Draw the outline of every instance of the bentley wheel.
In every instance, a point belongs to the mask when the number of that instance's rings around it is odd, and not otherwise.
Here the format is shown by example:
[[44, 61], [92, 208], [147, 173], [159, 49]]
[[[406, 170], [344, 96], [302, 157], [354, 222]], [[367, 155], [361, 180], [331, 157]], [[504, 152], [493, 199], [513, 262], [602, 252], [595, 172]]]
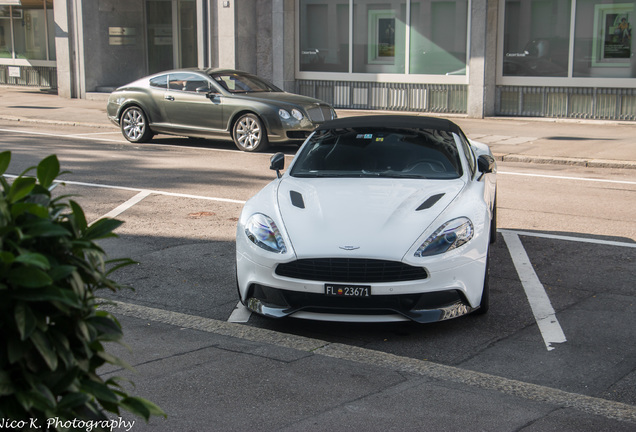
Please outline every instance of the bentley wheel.
[[153, 134], [148, 125], [147, 117], [141, 108], [134, 106], [125, 110], [121, 117], [121, 129], [124, 136], [129, 142], [137, 143], [141, 143], [149, 141], [152, 138]]
[[248, 152], [254, 152], [261, 151], [267, 148], [268, 142], [267, 133], [260, 119], [255, 114], [245, 114], [236, 121], [233, 128], [233, 138], [236, 145], [240, 150]]

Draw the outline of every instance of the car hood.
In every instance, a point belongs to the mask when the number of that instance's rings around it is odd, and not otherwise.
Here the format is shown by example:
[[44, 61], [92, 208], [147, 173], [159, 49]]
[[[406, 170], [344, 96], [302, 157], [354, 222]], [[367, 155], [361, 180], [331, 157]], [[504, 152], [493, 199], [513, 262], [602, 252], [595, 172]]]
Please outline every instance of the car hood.
[[386, 258], [401, 259], [424, 232], [457, 196], [465, 185], [462, 179], [442, 180], [389, 179], [385, 178], [371, 179], [337, 179], [331, 178], [301, 179], [285, 176], [278, 186], [277, 197], [283, 223], [298, 258], [321, 257], [345, 257]]
[[255, 100], [263, 102], [276, 103], [283, 103], [306, 107], [306, 106], [327, 105], [326, 103], [311, 97], [285, 92], [250, 92], [248, 93], [239, 93], [234, 95], [236, 96], [245, 99]]

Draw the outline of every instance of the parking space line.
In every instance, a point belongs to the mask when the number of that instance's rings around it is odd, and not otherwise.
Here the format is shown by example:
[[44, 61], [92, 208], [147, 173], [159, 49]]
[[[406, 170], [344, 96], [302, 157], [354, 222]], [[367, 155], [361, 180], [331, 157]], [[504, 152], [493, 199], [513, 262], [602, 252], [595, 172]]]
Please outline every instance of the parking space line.
[[543, 174], [523, 173], [519, 173], [503, 171], [497, 171], [497, 174], [507, 175], [522, 176], [542, 178], [553, 179], [566, 180], [581, 181], [618, 184], [636, 185], [636, 181], [613, 180], [607, 179], [600, 179], [579, 177], [563, 176], [547, 175]]
[[103, 216], [101, 218], [114, 218], [133, 206], [151, 194], [152, 193], [146, 190], [140, 192], [125, 202]]
[[239, 301], [228, 319], [228, 322], [237, 323], [244, 323], [248, 322], [250, 317], [252, 313], [248, 308]]
[[497, 231], [502, 233], [505, 231], [509, 232], [514, 233], [521, 236], [526, 236], [542, 238], [558, 240], [578, 242], [595, 244], [621, 247], [636, 248], [636, 243], [632, 243], [613, 241], [597, 239], [550, 234], [531, 232], [512, 230], [502, 229]]
[[504, 239], [507, 246], [532, 310], [534, 316], [545, 343], [547, 350], [550, 351], [555, 348], [551, 344], [559, 343], [563, 343], [567, 341], [562, 329], [556, 317], [555, 312], [544, 288], [534, 270], [527, 254], [518, 235], [514, 232], [508, 231], [500, 231]]

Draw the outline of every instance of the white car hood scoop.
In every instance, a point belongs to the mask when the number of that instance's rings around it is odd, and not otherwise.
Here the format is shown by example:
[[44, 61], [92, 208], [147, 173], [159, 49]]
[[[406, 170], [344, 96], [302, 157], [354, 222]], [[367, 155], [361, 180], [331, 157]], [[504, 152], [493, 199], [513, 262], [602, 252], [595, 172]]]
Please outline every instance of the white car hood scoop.
[[391, 250], [393, 255], [404, 255], [408, 250], [437, 217], [456, 197], [464, 185], [463, 179], [447, 180], [424, 180], [380, 178], [376, 179], [336, 178], [296, 179], [292, 177], [286, 177], [280, 182], [277, 196], [284, 226], [292, 242], [292, 247], [299, 259], [320, 256], [379, 258], [387, 255], [387, 250]]

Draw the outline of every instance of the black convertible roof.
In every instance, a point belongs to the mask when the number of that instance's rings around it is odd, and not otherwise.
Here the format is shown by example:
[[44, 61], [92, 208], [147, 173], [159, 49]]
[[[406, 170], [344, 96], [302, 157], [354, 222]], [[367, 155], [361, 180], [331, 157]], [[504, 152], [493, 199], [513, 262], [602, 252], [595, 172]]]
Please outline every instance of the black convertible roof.
[[371, 115], [367, 116], [359, 116], [340, 118], [325, 122], [315, 130], [344, 129], [350, 128], [381, 127], [403, 129], [433, 129], [458, 133], [462, 134], [460, 127], [451, 121], [446, 119], [431, 117], [412, 115]]

